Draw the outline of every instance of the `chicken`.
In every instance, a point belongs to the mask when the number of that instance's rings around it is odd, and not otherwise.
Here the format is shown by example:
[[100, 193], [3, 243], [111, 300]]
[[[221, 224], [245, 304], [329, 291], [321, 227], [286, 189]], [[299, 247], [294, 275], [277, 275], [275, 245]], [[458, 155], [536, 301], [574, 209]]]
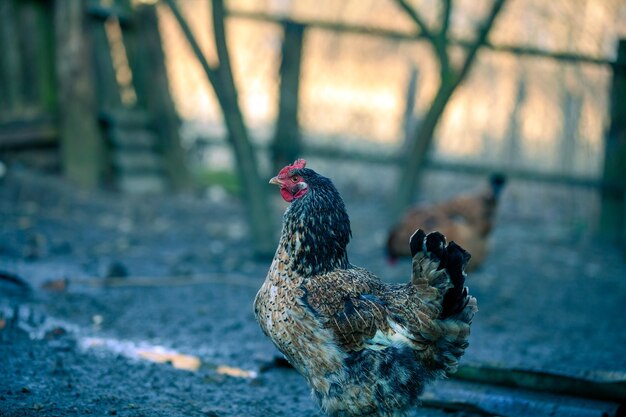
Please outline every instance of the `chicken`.
[[476, 300], [466, 291], [464, 269], [470, 255], [452, 241], [447, 246], [444, 235], [417, 230], [410, 239], [410, 250], [413, 255], [411, 282], [404, 284], [387, 284], [365, 269], [350, 264], [346, 249], [351, 236], [350, 222], [342, 199], [330, 180], [305, 167], [306, 161], [299, 159], [279, 172], [270, 182], [279, 186], [282, 198], [291, 203], [284, 214], [282, 231], [278, 247], [267, 276], [254, 301], [255, 316], [261, 328], [299, 373], [304, 376], [323, 411], [334, 417], [367, 416], [401, 416], [416, 405], [426, 383], [455, 369], [467, 346], [472, 318], [477, 310]]
[[448, 238], [457, 242], [472, 254], [472, 260], [468, 265], [467, 270], [472, 271], [479, 267], [484, 261], [488, 253], [488, 238], [492, 228], [501, 191], [505, 183], [504, 175], [495, 174], [490, 177], [489, 187], [472, 194], [463, 195], [437, 204], [416, 206], [408, 211], [399, 224], [395, 225], [389, 233], [386, 250], [390, 260], [394, 261], [399, 257], [411, 255], [406, 243], [416, 228], [421, 228], [428, 232], [436, 230], [442, 233]]

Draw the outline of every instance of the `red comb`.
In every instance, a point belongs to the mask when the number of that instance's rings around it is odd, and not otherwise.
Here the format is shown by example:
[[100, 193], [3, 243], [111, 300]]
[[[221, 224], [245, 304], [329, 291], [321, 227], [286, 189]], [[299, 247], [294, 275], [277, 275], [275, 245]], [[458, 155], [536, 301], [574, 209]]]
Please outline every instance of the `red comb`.
[[305, 167], [306, 165], [306, 160], [302, 159], [297, 159], [293, 164], [285, 166], [279, 173], [278, 176], [287, 175], [291, 171], [295, 169], [300, 169]]

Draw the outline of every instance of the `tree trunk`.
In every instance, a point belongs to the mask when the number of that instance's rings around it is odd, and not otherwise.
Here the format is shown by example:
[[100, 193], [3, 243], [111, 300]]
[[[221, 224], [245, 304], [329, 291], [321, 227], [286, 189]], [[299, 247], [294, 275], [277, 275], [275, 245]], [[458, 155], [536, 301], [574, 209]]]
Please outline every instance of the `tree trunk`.
[[260, 177], [254, 149], [250, 141], [248, 132], [238, 103], [236, 86], [232, 75], [225, 37], [224, 22], [224, 9], [222, 0], [212, 0], [212, 6], [214, 34], [220, 62], [218, 67], [214, 68], [209, 64], [189, 26], [178, 8], [174, 0], [166, 0], [193, 51], [200, 63], [215, 92], [223, 114], [224, 120], [228, 133], [228, 139], [233, 149], [237, 165], [237, 171], [241, 187], [241, 197], [245, 204], [247, 212], [248, 222], [256, 255], [261, 257], [272, 256], [275, 248], [274, 233], [269, 209], [268, 190], [268, 184]]
[[220, 87], [215, 89], [218, 100], [223, 111], [224, 120], [237, 163], [238, 175], [241, 187], [241, 198], [245, 202], [248, 216], [248, 221], [254, 244], [255, 254], [261, 257], [273, 256], [275, 248], [274, 231], [272, 227], [268, 197], [268, 184], [260, 177], [255, 152], [251, 144], [247, 129], [237, 101], [235, 85], [225, 82]]
[[397, 219], [405, 208], [411, 204], [414, 193], [420, 180], [423, 167], [433, 140], [435, 130], [439, 121], [452, 94], [459, 82], [449, 82], [441, 85], [428, 111], [418, 127], [415, 130], [409, 142], [407, 149], [407, 153], [408, 157], [402, 168], [395, 198], [394, 216]]
[[473, 65], [479, 49], [485, 44], [490, 31], [506, 0], [494, 0], [491, 9], [482, 24], [478, 31], [476, 39], [469, 47], [465, 59], [459, 69], [451, 68], [447, 46], [448, 41], [447, 35], [450, 13], [451, 2], [445, 2], [440, 32], [436, 33], [431, 31], [417, 12], [404, 0], [396, 0], [399, 5], [417, 25], [421, 32], [430, 42], [435, 55], [438, 60], [441, 79], [439, 89], [425, 117], [412, 136], [412, 142], [409, 146], [407, 159], [402, 169], [394, 206], [393, 213], [397, 220], [405, 208], [411, 204], [413, 194], [418, 184], [428, 151], [433, 140], [433, 134], [446, 106], [454, 91], [466, 77]]
[[225, 31], [225, 13], [223, 0], [212, 0], [213, 29], [219, 61], [219, 66], [212, 72], [215, 76], [210, 79], [223, 111], [224, 119], [237, 162], [238, 174], [241, 186], [241, 197], [246, 205], [249, 226], [253, 237], [255, 254], [260, 257], [273, 256], [276, 244], [271, 220], [268, 194], [269, 186], [265, 179], [260, 178], [255, 151], [251, 143], [249, 133], [244, 120], [238, 100], [238, 93], [233, 76]]

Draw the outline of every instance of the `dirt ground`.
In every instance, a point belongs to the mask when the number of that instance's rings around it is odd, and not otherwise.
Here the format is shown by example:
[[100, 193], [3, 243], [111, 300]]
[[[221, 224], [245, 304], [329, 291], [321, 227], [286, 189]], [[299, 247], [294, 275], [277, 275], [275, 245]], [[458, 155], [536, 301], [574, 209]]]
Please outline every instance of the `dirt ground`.
[[[260, 331], [252, 316], [252, 301], [268, 270], [269, 259], [254, 259], [246, 229], [243, 209], [236, 199], [215, 188], [207, 193], [162, 197], [122, 197], [113, 193], [83, 191], [54, 178], [15, 168], [0, 183], [0, 271], [27, 284], [0, 279], [0, 415], [13, 416], [321, 416], [302, 378], [294, 371], [273, 362], [278, 353]], [[595, 242], [590, 233], [579, 234], [570, 224], [559, 224], [560, 198], [541, 210], [554, 214], [531, 217], [509, 199], [516, 194], [514, 183], [508, 198], [506, 192], [492, 243], [493, 251], [485, 266], [468, 278], [471, 291], [478, 299], [480, 310], [473, 325], [471, 343], [463, 362], [539, 371], [593, 380], [599, 375], [609, 375], [623, 387], [626, 380], [626, 266], [623, 249]], [[453, 381], [435, 385], [425, 397], [425, 406], [414, 415], [622, 415], [624, 399], [597, 400], [512, 390], [496, 386], [464, 385]], [[389, 266], [383, 256], [382, 246], [389, 223], [385, 198], [347, 183], [338, 183], [354, 225], [350, 254], [352, 263], [368, 268], [387, 281], [403, 281], [409, 277], [409, 261]], [[283, 203], [276, 199], [275, 221], [277, 235]], [[465, 394], [474, 408], [458, 405]], [[453, 401], [438, 401], [446, 393]]]

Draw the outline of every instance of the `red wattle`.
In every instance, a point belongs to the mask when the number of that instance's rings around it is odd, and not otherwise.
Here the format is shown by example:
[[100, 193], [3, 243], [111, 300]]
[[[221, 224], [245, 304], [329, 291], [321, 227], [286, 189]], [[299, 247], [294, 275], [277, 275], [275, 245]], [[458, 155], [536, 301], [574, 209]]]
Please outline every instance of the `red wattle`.
[[285, 188], [281, 187], [280, 189], [280, 193], [283, 199], [287, 202], [292, 202], [294, 198], [294, 196]]

